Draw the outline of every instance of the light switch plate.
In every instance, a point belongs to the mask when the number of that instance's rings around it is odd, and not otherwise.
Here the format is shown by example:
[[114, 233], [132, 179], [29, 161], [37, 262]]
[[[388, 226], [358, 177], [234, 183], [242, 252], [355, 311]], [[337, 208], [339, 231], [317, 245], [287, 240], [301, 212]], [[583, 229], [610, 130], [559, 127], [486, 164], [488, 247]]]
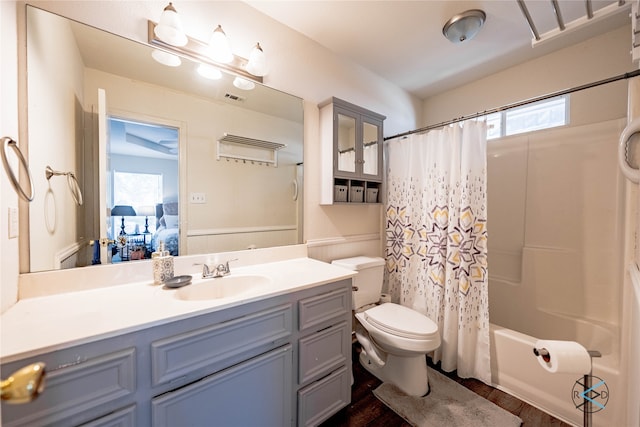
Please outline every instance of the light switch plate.
[[206, 198], [205, 193], [190, 193], [190, 203], [199, 204], [207, 203], [206, 202]]
[[8, 238], [10, 239], [18, 237], [19, 230], [18, 207], [8, 207]]

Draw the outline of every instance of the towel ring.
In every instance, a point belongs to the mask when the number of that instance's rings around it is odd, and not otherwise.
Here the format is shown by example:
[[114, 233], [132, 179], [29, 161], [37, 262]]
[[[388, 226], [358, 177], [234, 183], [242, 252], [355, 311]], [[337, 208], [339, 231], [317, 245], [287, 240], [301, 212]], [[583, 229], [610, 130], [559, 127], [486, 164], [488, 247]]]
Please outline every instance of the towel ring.
[[640, 118], [636, 118], [635, 120], [631, 121], [621, 134], [618, 149], [618, 159], [620, 168], [623, 174], [631, 181], [637, 184], [640, 183], [640, 169], [631, 168], [629, 156], [630, 150], [630, 139], [636, 134], [640, 133]]
[[50, 180], [52, 176], [67, 176], [67, 183], [71, 193], [74, 200], [78, 206], [83, 206], [83, 199], [82, 192], [80, 188], [77, 180], [75, 176], [72, 172], [62, 172], [53, 170], [50, 166], [46, 166], [45, 171], [46, 180]]
[[[3, 148], [1, 152], [2, 161], [10, 181], [15, 190], [21, 198], [30, 203], [34, 198], [35, 193], [32, 176], [27, 162], [22, 152], [18, 146], [17, 142], [9, 137], [2, 137], [2, 142]], [[8, 148], [12, 148], [26, 172], [30, 191], [28, 195], [20, 185], [20, 183], [16, 175], [9, 165], [7, 154]]]

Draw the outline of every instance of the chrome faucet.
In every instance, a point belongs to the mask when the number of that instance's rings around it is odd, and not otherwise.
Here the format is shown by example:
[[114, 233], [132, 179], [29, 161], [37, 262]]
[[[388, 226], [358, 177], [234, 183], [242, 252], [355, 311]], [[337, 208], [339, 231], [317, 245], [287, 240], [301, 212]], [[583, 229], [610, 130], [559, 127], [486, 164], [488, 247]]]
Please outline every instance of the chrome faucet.
[[204, 263], [203, 265], [203, 269], [202, 278], [218, 278], [223, 277], [231, 273], [229, 265], [229, 262], [233, 261], [237, 261], [237, 257], [236, 259], [231, 259], [219, 264], [215, 265], [212, 269], [208, 264]]

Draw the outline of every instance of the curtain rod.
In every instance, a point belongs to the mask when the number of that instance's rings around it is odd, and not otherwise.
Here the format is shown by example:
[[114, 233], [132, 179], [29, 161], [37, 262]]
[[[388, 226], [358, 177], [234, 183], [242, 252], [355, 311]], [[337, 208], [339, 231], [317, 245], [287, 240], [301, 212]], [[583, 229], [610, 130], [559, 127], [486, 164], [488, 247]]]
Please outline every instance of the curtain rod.
[[541, 101], [556, 97], [591, 88], [621, 80], [635, 77], [640, 75], [640, 69], [605, 79], [567, 89], [562, 90], [544, 95], [510, 104], [503, 105], [503, 106], [461, 117], [409, 131], [397, 134], [389, 137], [385, 137], [384, 141], [412, 134], [425, 132], [429, 130], [440, 128], [448, 125], [475, 118], [503, 111]]

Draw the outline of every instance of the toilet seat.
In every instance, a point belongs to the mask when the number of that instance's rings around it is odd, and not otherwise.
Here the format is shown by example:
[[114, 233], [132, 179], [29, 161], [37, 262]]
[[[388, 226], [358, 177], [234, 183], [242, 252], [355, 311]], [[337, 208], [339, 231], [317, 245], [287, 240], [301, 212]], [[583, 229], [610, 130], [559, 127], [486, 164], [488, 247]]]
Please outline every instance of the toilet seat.
[[423, 340], [431, 338], [438, 334], [438, 329], [436, 324], [429, 318], [407, 307], [392, 303], [385, 303], [367, 310], [363, 313], [367, 322], [379, 329], [393, 335], [405, 338]]

